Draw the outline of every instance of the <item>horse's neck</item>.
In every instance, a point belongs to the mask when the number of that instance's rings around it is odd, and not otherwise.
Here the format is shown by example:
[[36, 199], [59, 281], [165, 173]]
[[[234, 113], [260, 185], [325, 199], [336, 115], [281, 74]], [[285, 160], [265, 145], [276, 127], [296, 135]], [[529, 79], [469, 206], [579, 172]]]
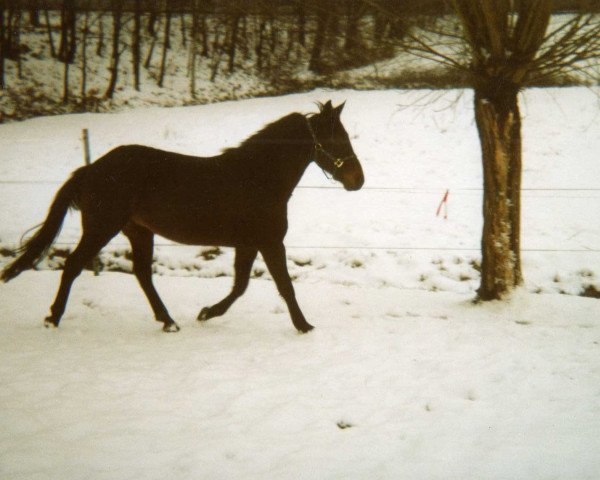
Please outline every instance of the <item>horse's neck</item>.
[[281, 144], [281, 148], [275, 146], [263, 155], [261, 168], [257, 168], [256, 175], [262, 178], [258, 181], [263, 181], [265, 188], [274, 194], [285, 198], [289, 198], [299, 182], [310, 162], [310, 147], [300, 146], [290, 149], [288, 145]]
[[[252, 158], [248, 164], [249, 174], [255, 177], [256, 184], [260, 184], [266, 191], [278, 197], [289, 198], [303, 175], [311, 159], [311, 153], [313, 146], [312, 139], [308, 130], [303, 131], [304, 123], [304, 118], [300, 117], [291, 120], [299, 123], [291, 129], [290, 134], [278, 139], [254, 145], [252, 149], [241, 154]], [[248, 162], [248, 157], [243, 160]]]

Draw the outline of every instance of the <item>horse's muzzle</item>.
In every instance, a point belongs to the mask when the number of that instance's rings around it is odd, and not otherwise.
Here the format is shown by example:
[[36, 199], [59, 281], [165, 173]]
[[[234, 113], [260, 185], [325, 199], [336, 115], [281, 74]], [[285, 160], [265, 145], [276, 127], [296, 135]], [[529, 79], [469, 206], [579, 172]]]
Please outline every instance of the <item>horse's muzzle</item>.
[[356, 191], [361, 189], [364, 183], [364, 175], [361, 169], [357, 169], [346, 173], [342, 175], [342, 183], [344, 187], [347, 191]]

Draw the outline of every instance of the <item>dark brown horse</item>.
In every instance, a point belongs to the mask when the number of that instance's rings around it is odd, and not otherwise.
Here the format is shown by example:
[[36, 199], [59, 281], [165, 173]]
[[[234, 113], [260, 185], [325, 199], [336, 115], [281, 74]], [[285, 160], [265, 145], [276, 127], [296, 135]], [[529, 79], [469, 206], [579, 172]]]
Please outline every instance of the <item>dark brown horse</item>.
[[201, 311], [197, 319], [206, 320], [224, 314], [247, 287], [253, 262], [260, 251], [281, 295], [287, 304], [294, 326], [303, 333], [313, 328], [305, 319], [298, 305], [286, 264], [286, 254], [283, 240], [287, 230], [287, 202], [311, 160], [349, 190], [359, 190], [364, 182], [363, 171], [340, 119], [343, 104], [334, 108], [330, 101], [320, 106], [320, 113], [307, 116], [295, 112], [270, 124], [237, 147], [210, 158], [193, 157], [137, 145], [122, 146], [114, 149], [90, 165], [76, 170], [56, 194], [44, 224], [19, 250], [20, 256], [2, 271], [1, 280], [9, 281], [41, 260], [59, 232], [68, 208], [73, 207], [81, 211], [83, 232], [79, 244], [66, 260], [58, 292], [45, 325], [57, 327], [64, 312], [72, 284], [87, 262], [121, 230], [128, 238], [132, 247], [134, 273], [149, 301], [157, 321], [162, 322], [164, 331], [179, 331], [156, 291], [151, 278], [154, 233], [181, 243], [196, 245], [218, 245], [235, 247], [235, 274], [233, 290], [222, 301]]

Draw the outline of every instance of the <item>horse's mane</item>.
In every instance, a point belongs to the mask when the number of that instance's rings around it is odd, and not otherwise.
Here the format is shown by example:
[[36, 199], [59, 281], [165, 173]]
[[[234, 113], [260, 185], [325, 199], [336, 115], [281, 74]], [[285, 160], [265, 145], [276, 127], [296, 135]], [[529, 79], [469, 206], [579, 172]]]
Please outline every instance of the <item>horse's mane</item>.
[[223, 155], [249, 154], [258, 151], [275, 144], [281, 144], [283, 139], [290, 139], [290, 134], [296, 130], [299, 123], [298, 118], [307, 118], [303, 115], [296, 112], [285, 116], [268, 124], [260, 130], [249, 137], [238, 146], [229, 148], [223, 150]]

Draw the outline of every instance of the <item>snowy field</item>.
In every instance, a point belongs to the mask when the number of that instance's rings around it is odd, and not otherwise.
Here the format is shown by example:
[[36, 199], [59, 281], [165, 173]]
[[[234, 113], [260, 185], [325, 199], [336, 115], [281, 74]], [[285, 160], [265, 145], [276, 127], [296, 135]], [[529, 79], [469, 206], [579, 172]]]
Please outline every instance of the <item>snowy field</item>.
[[[268, 122], [293, 111], [311, 112], [316, 100], [348, 101], [342, 117], [368, 179], [362, 191], [349, 193], [329, 183], [317, 167], [310, 166], [289, 204], [290, 229], [286, 242], [299, 302], [316, 331], [298, 336], [260, 260], [249, 289], [224, 317], [200, 324], [194, 320], [200, 308], [218, 301], [230, 289], [232, 252], [175, 246], [158, 238], [156, 286], [183, 331], [174, 335], [163, 335], [132, 275], [107, 270], [97, 277], [86, 271], [74, 286], [70, 303], [59, 330], [46, 331], [41, 324], [57, 288], [59, 255], [0, 288], [0, 320], [5, 333], [0, 339], [0, 477], [14, 479], [169, 479], [192, 478], [390, 479], [405, 478], [446, 479], [596, 479], [600, 472], [600, 320], [598, 300], [579, 296], [586, 289], [598, 290], [600, 255], [600, 162], [600, 111], [597, 92], [575, 88], [528, 91], [522, 98], [524, 122], [523, 257], [526, 285], [509, 303], [471, 304], [477, 285], [481, 220], [481, 172], [479, 148], [469, 93], [317, 91], [304, 94], [184, 108], [147, 108], [112, 114], [89, 114], [37, 119], [0, 126], [0, 247], [14, 246], [26, 229], [41, 221], [57, 187], [82, 161], [81, 128], [89, 128], [94, 158], [122, 143], [141, 143], [187, 153], [211, 155], [236, 144]], [[102, 255], [108, 270], [129, 270], [125, 239], [118, 236]], [[78, 214], [71, 215], [60, 235], [58, 249], [71, 248], [79, 235]], [[446, 189], [450, 191], [447, 218], [434, 215]]]

